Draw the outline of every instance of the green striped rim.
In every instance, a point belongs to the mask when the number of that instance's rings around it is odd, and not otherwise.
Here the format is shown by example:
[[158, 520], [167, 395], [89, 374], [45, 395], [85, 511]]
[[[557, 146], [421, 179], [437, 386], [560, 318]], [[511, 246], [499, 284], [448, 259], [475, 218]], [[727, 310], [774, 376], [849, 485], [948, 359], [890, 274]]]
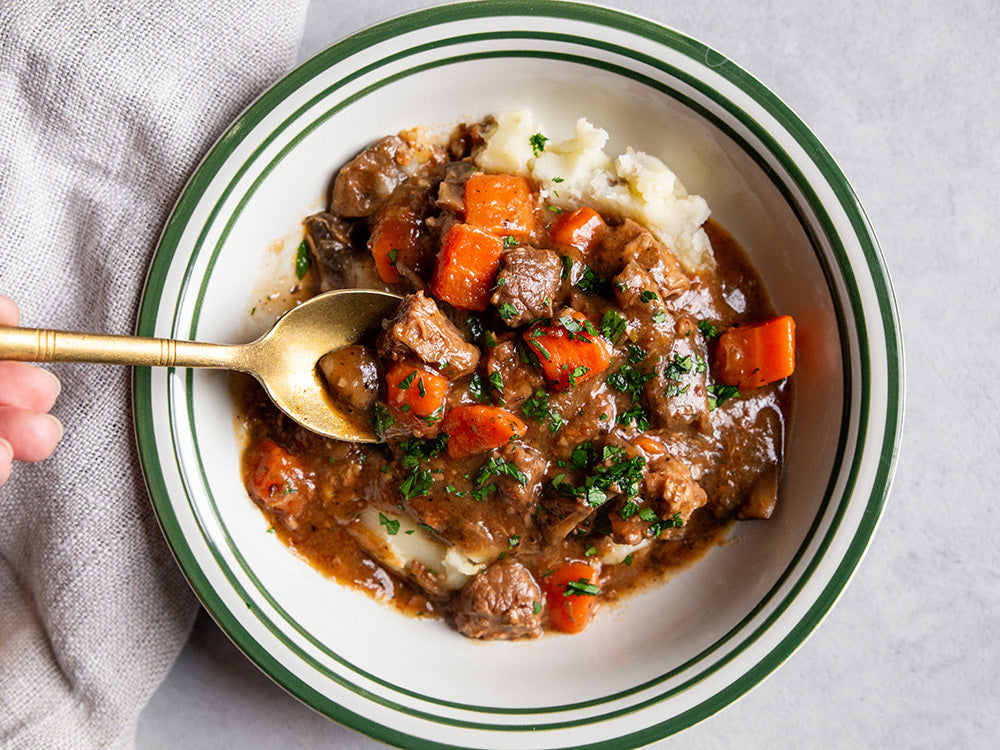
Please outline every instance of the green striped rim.
[[[742, 88], [779, 120], [809, 153], [836, 191], [838, 200], [850, 217], [855, 231], [862, 244], [865, 256], [879, 294], [880, 310], [886, 329], [890, 400], [888, 414], [897, 418], [888, 420], [882, 458], [874, 492], [869, 500], [865, 523], [857, 531], [846, 556], [841, 562], [836, 574], [807, 614], [786, 637], [780, 646], [774, 649], [752, 669], [710, 699], [681, 715], [621, 739], [621, 747], [629, 747], [634, 742], [647, 742], [683, 728], [706, 716], [730, 702], [758, 682], [779, 664], [811, 631], [831, 605], [860, 558], [876, 523], [890, 480], [901, 411], [901, 361], [895, 323], [894, 303], [879, 255], [866, 220], [846, 182], [830, 158], [801, 123], [751, 77], [731, 66], [726, 66], [724, 74]], [[163, 292], [167, 269], [173, 261], [179, 239], [195, 205], [200, 201], [207, 186], [237, 144], [273, 107], [292, 91], [335, 62], [345, 59], [359, 49], [364, 49], [417, 25], [424, 26], [445, 21], [499, 14], [538, 14], [568, 17], [600, 22], [637, 33], [665, 44], [697, 60], [704, 60], [707, 48], [691, 40], [652, 24], [607, 10], [559, 3], [496, 3], [486, 2], [432, 9], [386, 23], [349, 39], [306, 63], [287, 77], [266, 94], [230, 129], [193, 177], [168, 224], [148, 281], [140, 315], [140, 332], [151, 333], [155, 324], [156, 310]], [[134, 390], [136, 402], [137, 430], [144, 467], [157, 510], [169, 541], [193, 586], [222, 625], [259, 665], [282, 685], [314, 707], [380, 739], [409, 746], [437, 746], [374, 724], [360, 716], [348, 714], [327, 697], [319, 694], [301, 682], [272, 657], [260, 649], [232, 613], [227, 611], [198, 566], [190, 549], [180, 533], [176, 518], [172, 516], [160, 467], [157, 462], [151, 407], [151, 379], [149, 370], [137, 373]], [[846, 508], [842, 502], [825, 541], [816, 553], [808, 570], [800, 579], [781, 607], [777, 608], [763, 625], [743, 647], [748, 645], [785, 610], [818, 565]], [[570, 41], [577, 45], [598, 46], [665, 71], [667, 66], [610, 44], [559, 35], [534, 35], [515, 32], [504, 34], [497, 32], [487, 36], [550, 38], [560, 37], [560, 41]], [[797, 187], [807, 195], [807, 199], [822, 223], [826, 238], [838, 242], [832, 224], [802, 176], [779, 149], [782, 164], [792, 175]], [[860, 305], [848, 260], [839, 243], [833, 251], [851, 298], [851, 305], [858, 313]], [[757, 123], [741, 119], [742, 124], [747, 127], [771, 149], [778, 145], [763, 133]], [[611, 697], [584, 704], [550, 707], [544, 710], [557, 711], [604, 702], [618, 696]], [[358, 693], [358, 688], [324, 669], [325, 675]], [[395, 706], [401, 711], [435, 721], [440, 719], [405, 707]], [[470, 722], [452, 722], [458, 725], [478, 728], [499, 729], [493, 725]], [[817, 250], [817, 254], [831, 283], [835, 275], [826, 265], [824, 255]], [[192, 332], [196, 329], [204, 285], [199, 292]], [[190, 376], [187, 383], [189, 420], [194, 431], [191, 408]], [[655, 88], [672, 96], [680, 96], [677, 92], [667, 90], [661, 85], [646, 79]], [[863, 327], [857, 331], [862, 349], [868, 347]], [[190, 277], [192, 256], [185, 274], [184, 286], [193, 281]], [[807, 548], [804, 544], [788, 571], [793, 569]], [[731, 114], [745, 118], [731, 103], [726, 102]], [[868, 368], [868, 352], [864, 351], [860, 354], [863, 367]], [[220, 566], [225, 565], [217, 550], [208, 543]], [[549, 727], [578, 725], [581, 721], [544, 725]], [[634, 78], [638, 77], [633, 71], [621, 69], [614, 71]], [[226, 540], [245, 569], [246, 567], [230, 539]], [[415, 52], [415, 48], [392, 56], [396, 59]], [[267, 625], [280, 638], [280, 629], [268, 621]], [[676, 690], [646, 702], [660, 702]], [[814, 533], [825, 510], [821, 510], [810, 536]], [[832, 480], [824, 503], [828, 505], [833, 487]], [[857, 460], [852, 470], [851, 484], [856, 480]], [[206, 226], [216, 218], [220, 200]], [[388, 58], [370, 66], [372, 70], [387, 62]], [[722, 641], [696, 660], [721, 647]], [[200, 248], [206, 233], [204, 228], [197, 244]], [[762, 166], [767, 165], [759, 154], [753, 154]], [[775, 183], [790, 198], [782, 183], [776, 179]], [[728, 641], [739, 629], [742, 624], [723, 639]], [[517, 712], [510, 709], [484, 709], [502, 711], [509, 714]], [[842, 434], [840, 450], [844, 450], [846, 437]], [[860, 383], [867, 383], [868, 372], [864, 372]], [[670, 68], [670, 74], [681, 77], [680, 72]], [[591, 60], [574, 60], [586, 64], [596, 64]], [[698, 81], [686, 80], [688, 84], [698, 87]], [[385, 705], [384, 699], [366, 694]], [[246, 601], [251, 601], [244, 591], [240, 593]], [[248, 161], [252, 161], [260, 152], [259, 148]], [[231, 218], [225, 230], [227, 234], [232, 224]], [[249, 165], [245, 163], [240, 168], [241, 174]], [[846, 322], [837, 305], [842, 324]], [[720, 668], [723, 662], [716, 662], [714, 669]], [[197, 509], [192, 505], [191, 512], [197, 516]], [[803, 220], [803, 228], [808, 232], [808, 224]], [[413, 696], [433, 702], [426, 696]], [[852, 392], [847, 382], [845, 393]], [[217, 246], [210, 265], [219, 251]], [[850, 367], [845, 365], [845, 373], [850, 373]], [[705, 679], [707, 672], [695, 679]], [[394, 685], [381, 683], [398, 691]], [[411, 74], [418, 69], [412, 69], [405, 74]], [[848, 487], [845, 498], [851, 495]], [[866, 401], [861, 407], [867, 411]], [[297, 112], [286, 123], [296, 118]], [[711, 94], [701, 87], [702, 93]], [[685, 664], [678, 672], [689, 667]], [[183, 476], [185, 483], [191, 478]], [[212, 499], [213, 512], [217, 512]], [[365, 678], [375, 679], [366, 673]], [[859, 445], [864, 437], [859, 435]], [[447, 64], [443, 61], [431, 64]], [[521, 726], [510, 730], [522, 730]]]

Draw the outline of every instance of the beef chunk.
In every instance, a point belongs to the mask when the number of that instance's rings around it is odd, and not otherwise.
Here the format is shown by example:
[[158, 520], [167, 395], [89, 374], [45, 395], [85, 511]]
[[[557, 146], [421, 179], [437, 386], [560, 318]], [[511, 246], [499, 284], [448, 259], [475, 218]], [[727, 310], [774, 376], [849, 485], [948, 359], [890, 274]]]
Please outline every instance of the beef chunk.
[[677, 258], [665, 247], [654, 239], [650, 232], [642, 232], [624, 247], [623, 258], [626, 262], [634, 262], [647, 271], [656, 283], [661, 297], [665, 300], [678, 295], [690, 288], [691, 280], [683, 271]]
[[367, 217], [375, 213], [386, 201], [395, 189], [405, 180], [427, 166], [443, 159], [443, 150], [431, 148], [419, 141], [409, 141], [396, 135], [383, 137], [363, 151], [339, 171], [334, 181], [330, 212], [346, 217]]
[[682, 460], [664, 454], [650, 461], [643, 479], [643, 490], [638, 497], [630, 501], [625, 498], [617, 498], [609, 512], [613, 541], [620, 544], [637, 544], [645, 538], [678, 538], [684, 535], [684, 527], [693, 512], [707, 503], [707, 494], [694, 480], [688, 467]]
[[439, 171], [440, 180], [436, 203], [437, 208], [457, 216], [464, 216], [465, 209], [464, 198], [465, 185], [469, 178], [477, 169], [470, 159], [461, 161], [448, 163]]
[[541, 603], [542, 595], [539, 587], [528, 569], [516, 561], [500, 561], [492, 564], [466, 584], [456, 601], [454, 619], [458, 630], [466, 637], [488, 640], [508, 640], [539, 637], [542, 633]]
[[658, 286], [650, 274], [633, 260], [615, 277], [612, 284], [617, 302], [624, 310], [629, 310], [633, 312], [650, 312], [659, 308], [659, 293]]
[[345, 287], [346, 278], [355, 264], [363, 261], [352, 242], [351, 236], [353, 225], [349, 222], [328, 212], [320, 212], [304, 219], [305, 239], [313, 264], [319, 276], [320, 288], [324, 291]]
[[670, 250], [656, 240], [650, 232], [633, 220], [627, 219], [605, 234], [600, 244], [588, 258], [588, 262], [603, 276], [616, 276], [630, 263], [635, 263], [637, 267], [648, 273], [655, 284], [655, 289], [665, 301], [687, 290], [691, 284], [691, 280], [682, 270], [679, 262]]
[[500, 395], [508, 409], [513, 409], [524, 402], [537, 390], [544, 386], [544, 380], [537, 370], [522, 360], [517, 349], [517, 340], [507, 339], [499, 342], [489, 349], [486, 360], [486, 370], [489, 377], [498, 375], [502, 388]]
[[501, 269], [497, 278], [497, 288], [490, 302], [500, 310], [502, 317], [511, 328], [523, 325], [533, 319], [551, 316], [556, 295], [561, 285], [562, 264], [559, 255], [549, 250], [525, 246], [510, 248], [504, 251]]
[[452, 378], [472, 373], [476, 368], [480, 357], [478, 348], [464, 340], [459, 330], [440, 310], [434, 300], [424, 296], [423, 291], [404, 297], [394, 317], [386, 322], [386, 328], [379, 340], [379, 351], [381, 355], [396, 360], [413, 355]]
[[656, 368], [654, 377], [645, 384], [644, 393], [660, 426], [669, 429], [677, 429], [687, 425], [693, 425], [703, 432], [710, 429], [707, 384], [707, 352], [703, 338], [699, 333], [695, 321], [690, 318], [684, 317], [677, 320], [674, 327], [675, 335], [671, 349], [661, 360]]
[[517, 478], [505, 474], [498, 479], [499, 490], [505, 501], [524, 511], [526, 522], [534, 512], [542, 487], [542, 483], [549, 465], [548, 459], [537, 449], [518, 441], [504, 446], [500, 452], [501, 458], [513, 465], [524, 474], [525, 480], [522, 484]]

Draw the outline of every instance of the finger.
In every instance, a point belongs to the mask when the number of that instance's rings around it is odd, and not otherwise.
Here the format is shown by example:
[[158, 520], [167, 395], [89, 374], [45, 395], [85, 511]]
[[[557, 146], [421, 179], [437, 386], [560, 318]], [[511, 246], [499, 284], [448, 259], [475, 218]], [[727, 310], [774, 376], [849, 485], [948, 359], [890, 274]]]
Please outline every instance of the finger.
[[22, 362], [0, 361], [0, 404], [21, 408], [37, 412], [45, 412], [51, 409], [61, 390], [61, 383], [51, 372]]
[[12, 446], [14, 459], [22, 461], [40, 461], [51, 455], [63, 433], [63, 426], [53, 415], [36, 413], [25, 409], [7, 406], [0, 406], [0, 440], [5, 440]]
[[0, 439], [0, 485], [2, 485], [9, 479], [11, 472], [13, 457], [13, 448], [6, 440]]
[[20, 315], [18, 307], [10, 298], [0, 295], [0, 325], [15, 326], [19, 325]]

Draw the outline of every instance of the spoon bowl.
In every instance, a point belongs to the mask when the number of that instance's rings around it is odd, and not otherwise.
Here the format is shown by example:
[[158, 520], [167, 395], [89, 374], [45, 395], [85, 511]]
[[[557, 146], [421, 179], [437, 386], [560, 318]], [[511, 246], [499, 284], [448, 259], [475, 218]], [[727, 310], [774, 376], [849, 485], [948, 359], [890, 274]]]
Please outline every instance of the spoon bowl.
[[259, 381], [275, 405], [295, 421], [311, 431], [336, 439], [353, 442], [379, 442], [374, 431], [347, 418], [335, 404], [317, 368], [318, 360], [326, 354], [356, 342], [368, 330], [389, 316], [402, 299], [397, 295], [377, 290], [339, 290], [321, 294], [288, 311], [260, 338], [248, 344], [227, 345], [146, 337], [125, 336], [0, 326], [0, 359], [36, 362], [81, 362], [143, 366], [185, 367], [223, 369], [249, 373]]

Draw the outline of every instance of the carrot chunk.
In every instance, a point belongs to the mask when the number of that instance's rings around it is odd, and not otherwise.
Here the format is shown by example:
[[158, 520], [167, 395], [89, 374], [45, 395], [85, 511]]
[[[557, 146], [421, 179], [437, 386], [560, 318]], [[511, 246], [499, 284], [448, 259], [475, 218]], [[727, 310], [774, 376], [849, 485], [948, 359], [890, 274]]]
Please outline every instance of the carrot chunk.
[[543, 578], [542, 587], [546, 595], [550, 626], [560, 631], [573, 634], [581, 632], [589, 623], [593, 615], [600, 590], [598, 583], [599, 574], [596, 568], [584, 562], [575, 561], [566, 563], [558, 567], [549, 575]]
[[448, 436], [447, 452], [450, 458], [457, 460], [502, 446], [522, 436], [528, 428], [524, 422], [504, 408], [486, 405], [467, 405], [453, 408], [449, 411], [442, 424], [442, 429]]
[[387, 283], [394, 283], [400, 280], [397, 264], [407, 266], [419, 274], [425, 261], [425, 249], [421, 241], [420, 218], [412, 207], [402, 206], [396, 209], [382, 212], [378, 217], [373, 227], [368, 246], [375, 262], [377, 272], [382, 280]]
[[447, 302], [459, 309], [469, 311], [483, 311], [487, 308], [503, 251], [503, 239], [470, 224], [456, 224], [451, 227], [443, 237], [431, 286], [431, 293], [436, 298]]
[[393, 365], [386, 373], [386, 403], [398, 413], [425, 420], [441, 418], [444, 414], [445, 400], [450, 387], [450, 380], [417, 360], [401, 360]]
[[302, 511], [312, 498], [315, 487], [314, 474], [303, 461], [268, 437], [255, 443], [248, 452], [247, 459], [248, 488], [252, 496], [267, 509], [288, 515], [294, 515]]
[[610, 345], [583, 314], [574, 310], [566, 310], [547, 325], [536, 324], [524, 334], [525, 341], [537, 357], [544, 376], [551, 386], [559, 391], [564, 391], [601, 373], [610, 365], [612, 354]]
[[474, 173], [466, 182], [464, 193], [466, 223], [479, 227], [499, 236], [511, 235], [520, 237], [529, 234], [534, 226], [534, 209], [531, 186], [524, 177], [507, 174], [494, 174]]
[[723, 383], [737, 387], [741, 390], [749, 390], [786, 377], [793, 373], [795, 365], [795, 322], [790, 316], [786, 315], [749, 325], [732, 327], [720, 336], [715, 361], [717, 371]]
[[567, 214], [563, 214], [550, 229], [550, 234], [554, 242], [559, 245], [574, 247], [584, 253], [588, 252], [593, 249], [603, 236], [609, 227], [598, 213], [589, 207], [581, 207]]

